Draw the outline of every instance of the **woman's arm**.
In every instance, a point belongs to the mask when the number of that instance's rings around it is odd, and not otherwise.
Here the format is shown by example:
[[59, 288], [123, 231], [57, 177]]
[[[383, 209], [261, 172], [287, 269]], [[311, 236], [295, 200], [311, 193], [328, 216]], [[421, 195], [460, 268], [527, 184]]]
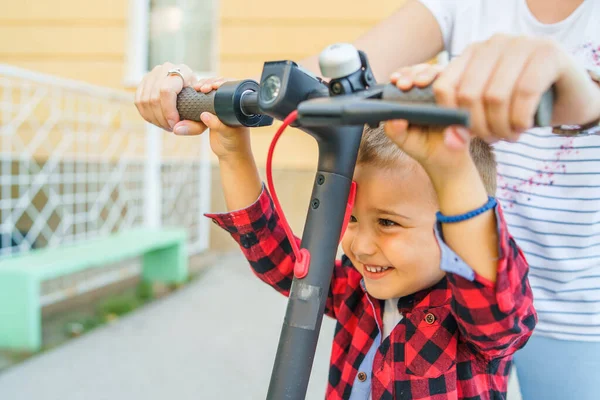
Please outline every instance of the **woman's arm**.
[[[369, 62], [378, 81], [388, 81], [392, 73], [401, 67], [425, 62], [431, 59], [444, 50], [444, 42], [441, 28], [431, 11], [418, 0], [408, 0], [404, 6], [390, 16], [379, 23], [355, 41], [354, 46], [360, 50], [365, 51], [369, 58]], [[299, 64], [316, 75], [320, 74], [317, 54], [300, 61]]]

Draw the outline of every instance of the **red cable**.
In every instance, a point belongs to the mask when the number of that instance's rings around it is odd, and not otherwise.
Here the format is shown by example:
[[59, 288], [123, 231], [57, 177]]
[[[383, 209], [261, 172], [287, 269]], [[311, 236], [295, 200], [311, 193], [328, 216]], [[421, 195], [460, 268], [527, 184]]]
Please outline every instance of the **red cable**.
[[[267, 157], [266, 168], [267, 184], [273, 200], [276, 211], [282, 223], [283, 227], [296, 259], [294, 267], [294, 273], [296, 277], [302, 279], [307, 275], [310, 262], [310, 252], [306, 249], [300, 249], [291, 229], [285, 217], [284, 213], [277, 197], [273, 182], [272, 169], [272, 161], [276, 145], [280, 137], [287, 127], [291, 125], [297, 118], [298, 112], [294, 111], [284, 119], [283, 123], [279, 128], [273, 138], [270, 145]], [[356, 194], [356, 183], [353, 181], [351, 186], [340, 238], [340, 242], [348, 224], [354, 203]]]
[[286, 117], [274, 136], [270, 145], [267, 157], [266, 173], [268, 186], [270, 192], [278, 215], [281, 220], [287, 237], [289, 241], [296, 259], [296, 264], [295, 273], [299, 278], [303, 278], [308, 271], [309, 256], [311, 256], [306, 249], [300, 249], [297, 243], [289, 225], [286, 219], [276, 194], [273, 182], [272, 171], [272, 161], [275, 147], [281, 135], [287, 127], [293, 123], [297, 118], [297, 111], [294, 111]]

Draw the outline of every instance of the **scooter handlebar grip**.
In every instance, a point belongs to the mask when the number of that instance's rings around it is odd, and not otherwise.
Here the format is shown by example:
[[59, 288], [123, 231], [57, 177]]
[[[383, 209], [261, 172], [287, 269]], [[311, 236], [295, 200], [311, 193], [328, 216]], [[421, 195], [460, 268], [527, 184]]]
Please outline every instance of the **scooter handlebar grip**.
[[[389, 84], [384, 87], [382, 94], [383, 100], [407, 103], [436, 104], [435, 97], [432, 86], [421, 88], [415, 87], [408, 91], [403, 91], [399, 89], [393, 84]], [[542, 95], [536, 114], [534, 118], [534, 123], [536, 127], [542, 127], [551, 126], [554, 103], [554, 88], [551, 88]]]
[[200, 115], [204, 112], [209, 112], [215, 115], [215, 101], [216, 89], [206, 94], [201, 92], [198, 92], [191, 87], [186, 87], [177, 95], [177, 109], [181, 120], [189, 120], [199, 122], [201, 122]]

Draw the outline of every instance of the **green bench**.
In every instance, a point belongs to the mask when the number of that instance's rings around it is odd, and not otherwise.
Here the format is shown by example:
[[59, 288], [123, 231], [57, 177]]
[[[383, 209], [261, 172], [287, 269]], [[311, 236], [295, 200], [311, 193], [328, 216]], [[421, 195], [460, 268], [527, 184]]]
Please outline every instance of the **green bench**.
[[58, 247], [35, 250], [0, 260], [0, 347], [18, 350], [36, 351], [41, 348], [41, 321], [40, 288], [43, 281], [68, 275], [88, 268], [100, 268], [110, 264], [142, 255], [142, 279], [152, 282], [180, 283], [186, 280], [188, 275], [187, 235], [183, 230], [145, 229], [135, 229], [114, 234], [110, 236]]

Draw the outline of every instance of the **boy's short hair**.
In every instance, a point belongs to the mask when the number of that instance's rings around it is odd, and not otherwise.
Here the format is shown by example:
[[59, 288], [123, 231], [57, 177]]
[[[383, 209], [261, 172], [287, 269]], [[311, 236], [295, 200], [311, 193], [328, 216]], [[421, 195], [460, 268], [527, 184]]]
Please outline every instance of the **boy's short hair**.
[[[360, 146], [357, 160], [357, 164], [368, 164], [387, 169], [394, 168], [398, 163], [406, 160], [410, 160], [416, 163], [394, 143], [389, 139], [385, 133], [382, 124], [378, 128], [372, 128], [366, 127], [363, 134]], [[494, 155], [490, 146], [482, 140], [478, 138], [472, 138], [470, 144], [470, 154], [482, 180], [488, 195], [495, 196], [496, 188], [496, 163]]]

